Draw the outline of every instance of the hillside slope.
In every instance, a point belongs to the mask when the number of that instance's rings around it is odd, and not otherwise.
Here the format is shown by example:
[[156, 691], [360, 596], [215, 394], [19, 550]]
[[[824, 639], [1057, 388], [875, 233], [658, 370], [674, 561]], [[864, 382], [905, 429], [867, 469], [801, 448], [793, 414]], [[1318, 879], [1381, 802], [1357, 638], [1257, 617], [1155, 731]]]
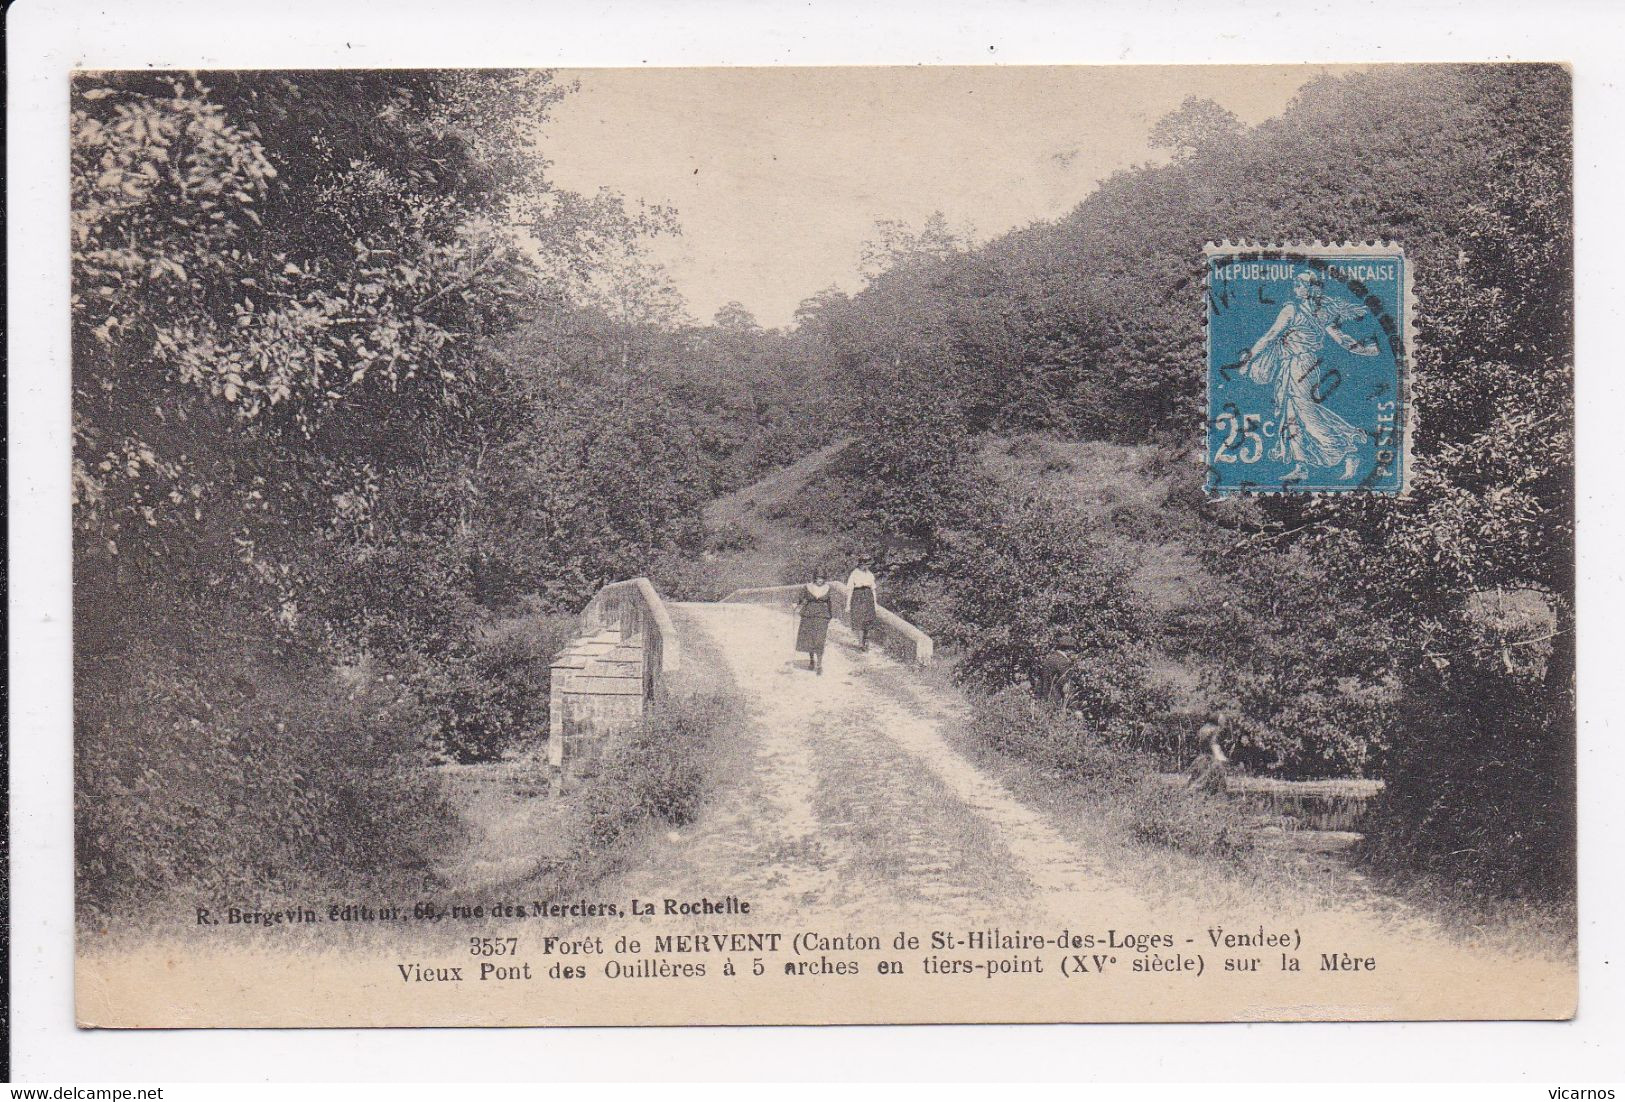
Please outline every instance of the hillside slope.
[[808, 579], [816, 565], [845, 574], [826, 534], [797, 521], [804, 511], [798, 497], [818, 491], [812, 488], [854, 442], [844, 437], [730, 494], [716, 499], [705, 507], [703, 517], [708, 534], [707, 547], [698, 562], [672, 562], [664, 572], [657, 570], [655, 579], [664, 596], [684, 600], [716, 600], [739, 588], [785, 584]]
[[[974, 442], [980, 467], [1009, 498], [1038, 495], [1083, 518], [1105, 548], [1131, 565], [1131, 584], [1147, 609], [1167, 613], [1210, 596], [1219, 584], [1205, 572], [1196, 548], [1213, 534], [1180, 507], [1168, 504], [1178, 476], [1159, 468], [1156, 447], [1067, 440], [1043, 433], [991, 434]], [[705, 555], [707, 583], [697, 596], [718, 597], [735, 588], [802, 581], [815, 564], [840, 575], [850, 566], [852, 535], [844, 519], [852, 494], [845, 463], [862, 444], [848, 437], [707, 506], [705, 516], [714, 547]], [[1182, 706], [1196, 706], [1198, 676], [1188, 663], [1169, 661], [1161, 670]]]

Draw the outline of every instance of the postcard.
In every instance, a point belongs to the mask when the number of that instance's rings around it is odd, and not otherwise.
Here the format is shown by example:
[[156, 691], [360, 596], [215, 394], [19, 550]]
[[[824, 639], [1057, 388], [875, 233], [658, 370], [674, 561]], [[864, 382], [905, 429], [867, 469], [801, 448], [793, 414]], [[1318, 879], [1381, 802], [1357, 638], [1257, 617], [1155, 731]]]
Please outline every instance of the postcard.
[[1577, 1012], [1572, 126], [1569, 70], [1533, 63], [1305, 66], [78, 71], [71, 87], [76, 976], [78, 1022], [100, 1028], [1563, 1019]]

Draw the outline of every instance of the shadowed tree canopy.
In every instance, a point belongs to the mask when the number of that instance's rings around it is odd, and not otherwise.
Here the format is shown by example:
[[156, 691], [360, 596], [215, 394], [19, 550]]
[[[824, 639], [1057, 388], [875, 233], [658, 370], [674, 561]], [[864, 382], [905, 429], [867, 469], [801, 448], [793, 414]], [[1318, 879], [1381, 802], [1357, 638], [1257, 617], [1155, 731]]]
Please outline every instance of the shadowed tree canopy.
[[[1573, 757], [1572, 139], [1569, 74], [1552, 65], [1388, 67], [1309, 82], [1280, 117], [1248, 129], [1214, 102], [1190, 98], [1151, 130], [1151, 145], [1172, 151], [1172, 162], [1116, 173], [1066, 216], [966, 248], [936, 219], [919, 234], [891, 224], [866, 257], [867, 287], [849, 298], [828, 294], [805, 303], [796, 335], [805, 354], [819, 356], [896, 410], [927, 408], [971, 434], [1040, 430], [1126, 445], [1158, 444], [1200, 486], [1204, 364], [1202, 243], [1223, 239], [1295, 242], [1389, 239], [1403, 244], [1413, 275], [1420, 322], [1410, 384], [1418, 419], [1406, 497], [1284, 498], [1222, 507], [1170, 500], [1205, 526], [1257, 535], [1255, 572], [1240, 589], [1269, 595], [1250, 615], [1270, 619], [1294, 602], [1293, 630], [1250, 650], [1224, 645], [1228, 673], [1213, 690], [1250, 703], [1256, 723], [1351, 738], [1360, 691], [1406, 702], [1374, 718], [1397, 757], [1372, 741], [1366, 761], [1419, 779], [1395, 795], [1397, 831], [1418, 838], [1417, 862], [1472, 867], [1506, 886], [1561, 886], [1568, 874], [1544, 855], [1572, 851]], [[937, 492], [940, 465], [900, 460], [868, 466], [867, 499], [894, 509], [885, 522], [953, 536], [952, 510]], [[952, 585], [946, 557], [909, 565], [913, 575]], [[1305, 583], [1310, 600], [1276, 590], [1271, 572]], [[1499, 824], [1515, 824], [1516, 842], [1496, 846]], [[882, 439], [867, 445], [877, 459], [896, 449]]]
[[[365, 523], [383, 484], [430, 468], [465, 442], [498, 430], [512, 407], [480, 346], [540, 295], [568, 295], [586, 270], [626, 254], [656, 222], [607, 194], [585, 197], [553, 188], [531, 146], [535, 128], [564, 91], [543, 72], [109, 73], [79, 77], [73, 95], [75, 526], [81, 555], [107, 565], [94, 574], [214, 586], [269, 585], [280, 594], [271, 607], [294, 608], [298, 557], [314, 533]], [[516, 227], [539, 246], [519, 249]]]

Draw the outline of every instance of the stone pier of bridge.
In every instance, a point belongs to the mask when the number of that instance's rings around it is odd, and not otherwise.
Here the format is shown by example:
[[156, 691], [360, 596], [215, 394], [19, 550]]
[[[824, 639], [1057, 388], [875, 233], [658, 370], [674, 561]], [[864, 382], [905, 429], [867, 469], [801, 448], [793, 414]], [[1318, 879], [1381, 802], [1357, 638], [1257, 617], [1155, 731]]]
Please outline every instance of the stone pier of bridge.
[[662, 676], [678, 668], [680, 651], [675, 629], [662, 600], [647, 578], [637, 578], [605, 585], [580, 614], [581, 633], [552, 660], [550, 674], [548, 752], [553, 794], [562, 794], [581, 777], [595, 773], [607, 738], [637, 725], [659, 691]]

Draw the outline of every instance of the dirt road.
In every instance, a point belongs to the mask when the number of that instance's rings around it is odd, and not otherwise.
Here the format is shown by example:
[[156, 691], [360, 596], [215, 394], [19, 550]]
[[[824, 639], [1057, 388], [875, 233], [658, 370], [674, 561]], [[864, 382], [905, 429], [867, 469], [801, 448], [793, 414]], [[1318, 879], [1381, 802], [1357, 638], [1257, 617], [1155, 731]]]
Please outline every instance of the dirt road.
[[[965, 719], [967, 703], [878, 651], [861, 652], [842, 624], [833, 624], [824, 675], [815, 675], [793, 651], [794, 618], [784, 609], [745, 604], [681, 604], [673, 608], [681, 632], [725, 668], [749, 716], [744, 728], [721, 752], [711, 801], [694, 825], [667, 833], [618, 877], [607, 897], [691, 900], [729, 894], [751, 902], [749, 919], [729, 918], [730, 927], [820, 933], [998, 929], [1002, 935], [1088, 931], [1101, 938], [1155, 934], [1171, 960], [1204, 951], [1219, 974], [1192, 988], [1185, 978], [1147, 981], [1168, 1004], [1140, 1002], [1152, 988], [1103, 988], [1088, 1008], [1052, 1012], [1090, 1017], [1472, 1017], [1493, 1005], [1506, 1014], [1508, 984], [1519, 992], [1517, 1013], [1547, 1017], [1573, 1005], [1573, 964], [1531, 945], [1502, 956], [1455, 943], [1432, 923], [1408, 908], [1373, 907], [1353, 896], [1336, 906], [1284, 893], [1223, 903], [1161, 892], [1153, 901], [1089, 850], [1090, 830], [1070, 816], [1037, 809], [960, 751], [947, 734]], [[1310, 974], [1280, 1003], [1257, 972], [1284, 968], [1281, 947], [1260, 953], [1258, 940], [1237, 942], [1234, 960], [1225, 955], [1225, 931], [1261, 936], [1301, 931]], [[1378, 961], [1378, 971], [1327, 971], [1329, 958]], [[1012, 1000], [1009, 1020], [1044, 1019], [1027, 995]], [[1148, 962], [1143, 945], [1124, 957], [1124, 966]]]
[[955, 750], [943, 737], [943, 725], [965, 709], [957, 696], [928, 697], [894, 659], [877, 650], [862, 652], [841, 623], [833, 624], [823, 675], [815, 675], [793, 651], [794, 617], [784, 610], [747, 604], [687, 604], [673, 608], [683, 625], [724, 661], [750, 719], [742, 741], [726, 749], [713, 802], [699, 823], [671, 834], [624, 879], [646, 898], [714, 896], [720, 886], [754, 904], [768, 922], [804, 914], [855, 921], [880, 915], [914, 921], [1064, 920], [1077, 903], [1127, 916], [1148, 910], [1046, 821]]
[[[81, 1020], [100, 1025], [364, 1025], [512, 1023], [631, 1024], [1555, 1017], [1573, 1012], [1574, 962], [1538, 943], [1491, 952], [1452, 942], [1424, 921], [1281, 895], [1213, 905], [1177, 890], [1149, 905], [1124, 867], [1093, 859], [1102, 833], [1066, 808], [1025, 802], [956, 747], [965, 702], [879, 652], [859, 652], [838, 624], [820, 677], [793, 659], [793, 618], [784, 610], [745, 604], [679, 604], [672, 609], [686, 657], [737, 696], [747, 720], [720, 740], [711, 797], [693, 825], [653, 837], [628, 866], [589, 888], [590, 902], [746, 900], [749, 914], [633, 911], [625, 917], [373, 928], [339, 946], [320, 924], [222, 940], [213, 927], [190, 927], [170, 941], [81, 955], [76, 973]], [[545, 849], [544, 803], [514, 777], [488, 777], [490, 791], [469, 804], [484, 823], [457, 869], [489, 903], [532, 898], [503, 881], [532, 874], [508, 857]], [[415, 961], [475, 975], [468, 953], [486, 931], [523, 946], [525, 982], [402, 985], [401, 968]]]

